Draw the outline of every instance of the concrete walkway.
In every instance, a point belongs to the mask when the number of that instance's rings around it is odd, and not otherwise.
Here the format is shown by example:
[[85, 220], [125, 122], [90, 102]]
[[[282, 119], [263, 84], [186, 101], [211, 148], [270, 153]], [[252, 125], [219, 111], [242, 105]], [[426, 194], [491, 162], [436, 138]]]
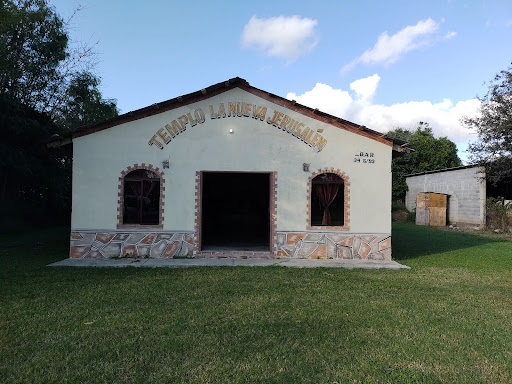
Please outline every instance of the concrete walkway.
[[411, 268], [394, 261], [356, 260], [330, 259], [326, 260], [310, 259], [287, 259], [283, 258], [273, 259], [229, 259], [225, 258], [217, 259], [136, 259], [129, 258], [115, 259], [68, 259], [53, 263], [48, 266], [56, 267], [60, 266], [73, 267], [145, 267], [149, 268], [164, 267], [172, 268], [183, 267], [216, 266], [277, 266], [303, 268], [314, 268], [318, 267], [329, 268], [343, 268], [352, 269], [356, 268], [367, 269], [409, 269]]

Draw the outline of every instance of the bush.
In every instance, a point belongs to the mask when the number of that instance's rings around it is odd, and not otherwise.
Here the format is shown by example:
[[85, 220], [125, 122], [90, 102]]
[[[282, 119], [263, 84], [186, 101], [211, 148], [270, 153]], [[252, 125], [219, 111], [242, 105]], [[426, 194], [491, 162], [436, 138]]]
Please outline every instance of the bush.
[[406, 206], [404, 202], [400, 200], [395, 200], [397, 201], [392, 201], [392, 212], [393, 212], [401, 210], [407, 211], [407, 210]]
[[31, 229], [53, 225], [69, 225], [70, 221], [70, 213], [62, 213], [52, 210], [40, 203], [28, 200], [16, 199], [10, 199], [8, 200], [0, 201], [0, 233], [12, 233], [25, 232]]
[[406, 207], [404, 202], [399, 200], [394, 200], [396, 201], [392, 201], [392, 221], [406, 221], [409, 212]]
[[407, 222], [414, 223], [416, 222], [416, 209], [413, 210], [409, 212], [408, 213], [405, 221]]
[[511, 224], [512, 204], [506, 204], [502, 197], [497, 198], [488, 198], [486, 202], [487, 213], [486, 218], [486, 223], [488, 228], [495, 229], [499, 229], [506, 232]]

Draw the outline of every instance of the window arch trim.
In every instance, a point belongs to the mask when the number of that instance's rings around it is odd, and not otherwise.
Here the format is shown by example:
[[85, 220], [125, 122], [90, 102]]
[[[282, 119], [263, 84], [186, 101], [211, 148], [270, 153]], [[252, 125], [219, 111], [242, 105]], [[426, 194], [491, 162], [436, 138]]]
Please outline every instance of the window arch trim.
[[[157, 168], [150, 164], [141, 163], [143, 164], [135, 164], [126, 168], [121, 173], [118, 180], [118, 196], [117, 219], [117, 228], [120, 229], [124, 228], [131, 229], [135, 229], [139, 228], [143, 229], [152, 228], [161, 229], [163, 228], [164, 212], [164, 204], [165, 184], [164, 173]], [[158, 224], [154, 225], [128, 224], [123, 223], [125, 177], [132, 172], [140, 169], [147, 170], [152, 172], [157, 175], [160, 181], [159, 210], [159, 219]]]
[[[350, 230], [350, 183], [348, 175], [338, 169], [330, 168], [326, 168], [322, 169], [319, 169], [311, 174], [308, 180], [307, 199], [307, 230], [337, 230], [346, 231]], [[344, 226], [315, 226], [311, 225], [311, 201], [313, 185], [313, 179], [322, 174], [326, 174], [327, 173], [335, 174], [340, 177], [343, 181], [344, 205]]]

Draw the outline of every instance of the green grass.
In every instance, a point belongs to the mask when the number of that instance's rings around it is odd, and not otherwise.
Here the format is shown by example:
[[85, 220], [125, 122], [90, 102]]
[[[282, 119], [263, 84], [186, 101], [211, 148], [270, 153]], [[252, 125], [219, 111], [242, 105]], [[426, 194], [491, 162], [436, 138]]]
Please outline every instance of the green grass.
[[393, 229], [393, 257], [413, 269], [397, 271], [329, 269], [295, 269], [283, 267], [151, 269], [49, 268], [44, 265], [66, 257], [69, 232], [66, 228], [34, 232], [26, 235], [0, 235], [0, 382], [5, 383], [108, 383], [173, 382], [216, 383], [236, 382], [261, 383], [471, 383], [479, 382], [512, 383], [512, 242], [397, 223]]

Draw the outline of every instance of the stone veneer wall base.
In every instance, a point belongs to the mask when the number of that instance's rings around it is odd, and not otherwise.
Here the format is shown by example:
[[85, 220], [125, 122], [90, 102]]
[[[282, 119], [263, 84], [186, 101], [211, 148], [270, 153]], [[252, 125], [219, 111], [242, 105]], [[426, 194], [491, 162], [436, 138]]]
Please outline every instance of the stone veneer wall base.
[[155, 232], [81, 232], [76, 231], [71, 233], [70, 246], [70, 258], [104, 258], [127, 257], [137, 257], [142, 258], [146, 257], [157, 258], [188, 257], [192, 256], [193, 246], [193, 233], [163, 232], [153, 233]]
[[284, 232], [276, 231], [276, 243], [274, 252], [228, 251], [200, 251], [195, 253], [194, 233], [174, 232], [112, 232], [72, 231], [70, 242], [70, 258], [114, 258], [118, 257], [161, 258], [186, 257], [207, 258], [273, 258], [277, 257], [290, 258], [345, 259], [380, 260], [391, 260], [391, 236], [379, 234], [353, 234], [326, 232]]
[[391, 260], [391, 236], [384, 234], [353, 234], [326, 232], [281, 232], [277, 231], [277, 257], [303, 258], [334, 259], [352, 259], [375, 260]]

